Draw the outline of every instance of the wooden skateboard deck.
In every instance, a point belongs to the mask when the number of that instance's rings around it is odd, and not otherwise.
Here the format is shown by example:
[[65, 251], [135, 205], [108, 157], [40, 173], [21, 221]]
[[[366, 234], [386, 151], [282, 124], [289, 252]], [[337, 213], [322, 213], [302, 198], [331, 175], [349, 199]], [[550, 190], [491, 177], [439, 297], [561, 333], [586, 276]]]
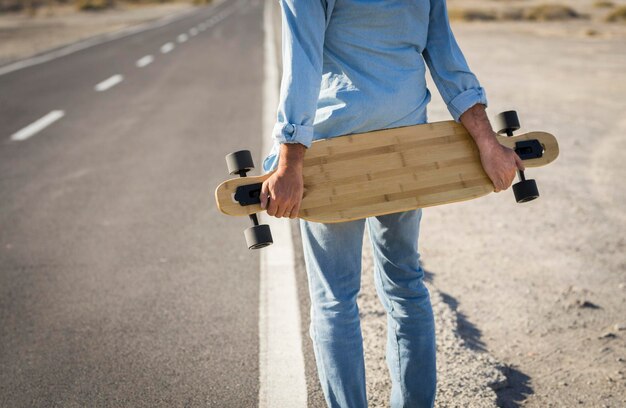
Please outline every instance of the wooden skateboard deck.
[[[461, 124], [451, 121], [433, 123], [362, 133], [315, 141], [305, 154], [303, 174], [304, 180], [304, 194], [298, 217], [311, 221], [327, 223], [341, 222], [472, 199], [483, 196], [493, 191], [493, 186], [482, 167], [478, 150], [472, 138]], [[215, 192], [217, 206], [225, 215], [243, 216], [261, 212], [258, 196], [261, 184], [270, 174], [230, 179], [219, 185]], [[543, 166], [555, 160], [559, 154], [558, 144], [554, 136], [544, 132], [531, 132], [511, 137], [497, 136], [500, 143], [517, 151], [527, 168]], [[235, 200], [236, 194], [238, 198], [245, 196], [246, 206]]]

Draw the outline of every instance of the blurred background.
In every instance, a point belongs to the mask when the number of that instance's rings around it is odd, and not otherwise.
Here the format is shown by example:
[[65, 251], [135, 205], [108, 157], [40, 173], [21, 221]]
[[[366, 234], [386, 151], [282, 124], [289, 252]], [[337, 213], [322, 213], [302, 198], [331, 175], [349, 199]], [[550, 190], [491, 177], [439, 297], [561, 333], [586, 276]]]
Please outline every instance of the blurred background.
[[[220, 215], [212, 197], [215, 186], [228, 177], [223, 157], [234, 150], [250, 149], [260, 165], [264, 127], [266, 34], [280, 51], [280, 2], [251, 0], [136, 1], [102, 0], [54, 1], [0, 0], [0, 407], [141, 406], [246, 407], [259, 406], [259, 253], [246, 251], [241, 232], [248, 221]], [[626, 0], [448, 0], [450, 22], [466, 57], [488, 94], [490, 118], [507, 109], [518, 110], [523, 132], [539, 130], [555, 134], [562, 152], [555, 164], [526, 172], [538, 182], [541, 199], [522, 205], [515, 204], [511, 191], [424, 211], [419, 245], [437, 318], [439, 377], [438, 407], [626, 407], [626, 190], [620, 186], [626, 175]], [[389, 383], [384, 357], [386, 319], [373, 289], [371, 252], [365, 239], [362, 293], [359, 298], [364, 331], [370, 407], [388, 407]], [[324, 407], [308, 335], [308, 295], [296, 223], [292, 221], [308, 407]], [[451, 119], [433, 84], [428, 82], [434, 97], [428, 112], [430, 122]]]

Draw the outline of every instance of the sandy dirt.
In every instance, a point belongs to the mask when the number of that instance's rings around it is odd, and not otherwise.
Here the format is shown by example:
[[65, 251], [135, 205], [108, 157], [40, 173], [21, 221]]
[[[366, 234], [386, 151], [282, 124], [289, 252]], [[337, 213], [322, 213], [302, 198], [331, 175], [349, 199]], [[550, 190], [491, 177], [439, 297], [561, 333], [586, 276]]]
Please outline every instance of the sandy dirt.
[[[531, 203], [516, 204], [510, 191], [467, 202], [425, 209], [420, 240], [424, 268], [429, 272], [435, 310], [441, 313], [447, 305], [455, 314], [457, 326], [445, 336], [461, 336], [461, 353], [474, 353], [479, 360], [487, 353], [508, 379], [497, 383], [490, 397], [476, 382], [490, 382], [490, 376], [465, 378], [461, 368], [466, 362], [449, 365], [449, 358], [439, 359], [440, 392], [437, 406], [626, 407], [626, 191], [618, 185], [626, 175], [626, 97], [626, 40], [613, 26], [611, 35], [586, 36], [586, 28], [552, 23], [535, 29], [528, 23], [455, 23], [454, 30], [471, 66], [488, 92], [490, 117], [503, 110], [517, 109], [524, 131], [543, 130], [556, 134], [562, 151], [559, 159], [548, 167], [528, 171], [526, 175], [537, 180], [542, 198]], [[384, 359], [384, 329], [367, 324], [369, 370], [378, 374], [369, 380], [370, 394], [379, 402], [371, 406], [386, 406], [388, 395], [388, 374], [374, 363]], [[450, 118], [431, 83], [434, 98], [429, 114], [431, 122]], [[366, 281], [362, 297], [371, 316], [382, 312], [381, 306], [366, 301], [374, 292]], [[466, 387], [478, 387], [485, 396], [475, 400], [462, 394]], [[364, 281], [372, 272], [365, 270]], [[450, 343], [445, 337], [437, 343]], [[569, 36], [575, 30], [582, 35]], [[451, 375], [457, 382], [447, 381]]]
[[122, 29], [187, 10], [193, 7], [190, 2], [182, 2], [136, 6], [119, 3], [114, 9], [97, 12], [78, 12], [71, 6], [56, 6], [52, 8], [44, 7], [37, 10], [36, 16], [30, 16], [25, 13], [10, 13], [0, 14], [0, 66], [21, 59], [35, 55], [53, 48], [69, 44], [89, 37], [118, 31]]

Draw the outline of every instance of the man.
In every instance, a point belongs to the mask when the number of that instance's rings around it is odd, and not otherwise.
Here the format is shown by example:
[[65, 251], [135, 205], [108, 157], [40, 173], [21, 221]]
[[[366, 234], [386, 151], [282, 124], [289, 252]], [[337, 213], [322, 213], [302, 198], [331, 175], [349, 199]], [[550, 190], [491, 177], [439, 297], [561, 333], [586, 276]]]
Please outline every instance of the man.
[[[276, 170], [262, 187], [262, 205], [272, 217], [297, 217], [303, 193], [302, 165], [305, 152], [313, 140], [369, 131], [423, 123], [427, 122], [426, 107], [430, 99], [425, 80], [425, 64], [429, 68], [438, 89], [455, 120], [462, 122], [478, 146], [483, 166], [498, 192], [508, 188], [522, 164], [516, 154], [498, 143], [485, 112], [486, 97], [476, 78], [470, 71], [449, 27], [445, 0], [281, 0], [283, 23], [283, 73], [279, 108], [274, 133], [275, 147], [264, 163], [265, 170]], [[311, 334], [320, 380], [329, 407], [367, 407], [362, 340], [356, 297], [360, 288], [362, 236], [367, 222], [375, 260], [375, 280], [378, 294], [387, 312], [388, 320], [387, 361], [392, 381], [391, 407], [429, 407], [434, 405], [436, 383], [434, 326], [429, 296], [423, 284], [417, 244], [421, 211], [417, 210], [337, 224], [323, 224], [300, 221], [311, 300]]]

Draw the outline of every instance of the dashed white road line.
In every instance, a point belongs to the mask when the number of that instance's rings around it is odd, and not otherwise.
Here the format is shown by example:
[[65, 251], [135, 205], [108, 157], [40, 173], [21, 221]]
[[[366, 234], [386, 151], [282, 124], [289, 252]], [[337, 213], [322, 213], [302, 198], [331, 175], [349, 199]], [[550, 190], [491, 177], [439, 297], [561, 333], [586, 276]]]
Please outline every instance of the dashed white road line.
[[165, 54], [171, 52], [175, 47], [175, 46], [172, 42], [168, 42], [168, 43], [162, 45], [160, 49], [161, 53]]
[[119, 74], [116, 74], [105, 80], [95, 85], [94, 89], [99, 92], [102, 92], [107, 90], [122, 82], [123, 80], [123, 76]]
[[105, 34], [84, 40], [78, 42], [43, 54], [38, 56], [15, 62], [0, 68], [0, 75], [6, 74], [28, 67], [41, 64], [97, 45], [106, 43], [123, 38], [145, 31], [162, 27], [196, 13], [195, 9], [193, 10], [184, 10], [183, 12], [168, 16], [153, 22], [138, 25], [117, 32]]
[[140, 68], [142, 68], [150, 64], [154, 61], [154, 57], [151, 55], [147, 55], [143, 57], [136, 61], [136, 66]]
[[49, 113], [26, 127], [15, 133], [11, 136], [11, 140], [16, 141], [22, 141], [27, 139], [44, 129], [64, 116], [65, 112], [61, 110], [54, 110]]
[[185, 33], [178, 35], [177, 40], [179, 43], [183, 43], [187, 41], [188, 39], [188, 38], [187, 34], [183, 34]]
[[192, 37], [197, 35], [198, 33], [198, 29], [194, 27], [189, 30], [189, 35], [192, 36]]

